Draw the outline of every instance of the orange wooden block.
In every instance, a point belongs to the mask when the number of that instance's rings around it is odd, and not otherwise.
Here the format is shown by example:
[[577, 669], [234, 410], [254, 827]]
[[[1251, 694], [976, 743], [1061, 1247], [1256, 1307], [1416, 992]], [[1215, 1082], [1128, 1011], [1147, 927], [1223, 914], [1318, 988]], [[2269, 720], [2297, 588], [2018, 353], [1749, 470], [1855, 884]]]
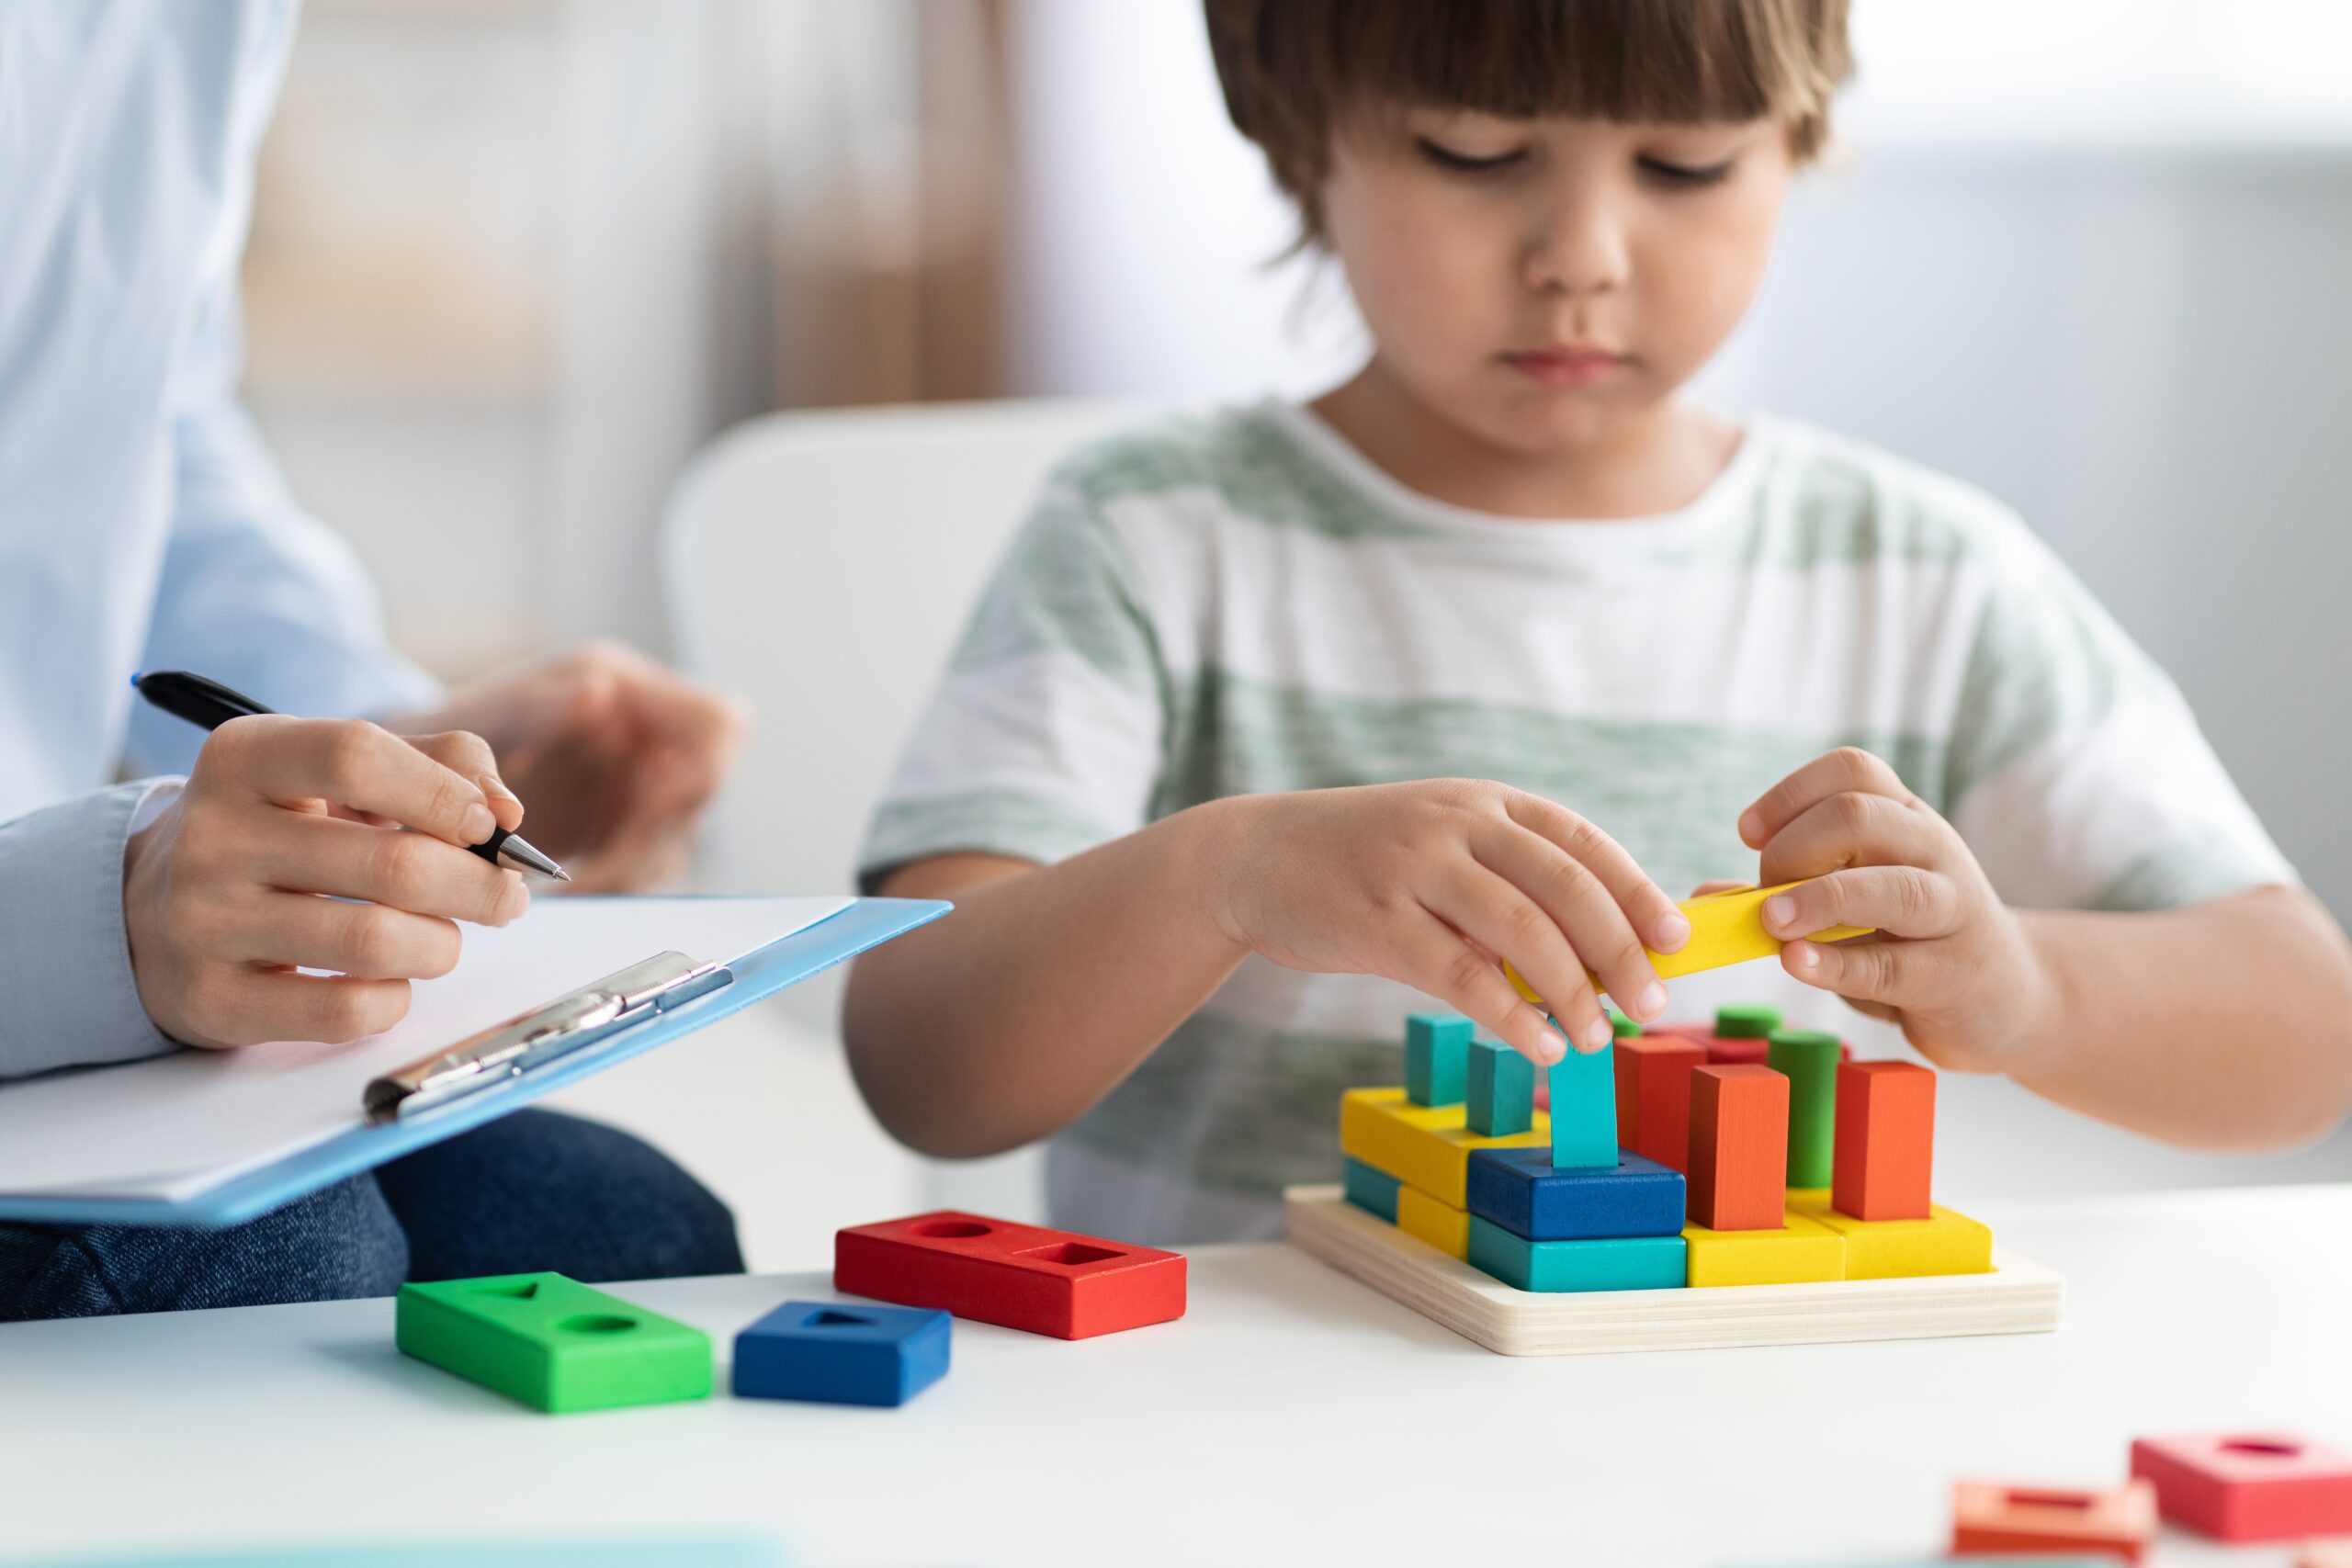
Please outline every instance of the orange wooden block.
[[1687, 1212], [1690, 1222], [1713, 1231], [1780, 1229], [1784, 1224], [1784, 1189], [1790, 1109], [1790, 1079], [1768, 1066], [1752, 1065], [1702, 1066], [1689, 1073], [1689, 1168], [1687, 1173]]
[[1705, 1047], [1685, 1037], [1643, 1035], [1623, 1038], [1615, 1042], [1615, 1093], [1619, 1140], [1623, 1146], [1677, 1171], [1687, 1171], [1691, 1071], [1708, 1061]]
[[1901, 1061], [1845, 1062], [1838, 1068], [1834, 1128], [1832, 1203], [1838, 1212], [1861, 1220], [1924, 1219], [1929, 1217], [1936, 1076], [1926, 1066]]
[[2106, 1553], [2137, 1564], [2157, 1531], [2156, 1495], [2153, 1484], [2143, 1479], [2111, 1491], [2046, 1488], [1973, 1482], [1961, 1482], [1954, 1490], [1952, 1549], [1953, 1555], [2004, 1555], [2035, 1551]]

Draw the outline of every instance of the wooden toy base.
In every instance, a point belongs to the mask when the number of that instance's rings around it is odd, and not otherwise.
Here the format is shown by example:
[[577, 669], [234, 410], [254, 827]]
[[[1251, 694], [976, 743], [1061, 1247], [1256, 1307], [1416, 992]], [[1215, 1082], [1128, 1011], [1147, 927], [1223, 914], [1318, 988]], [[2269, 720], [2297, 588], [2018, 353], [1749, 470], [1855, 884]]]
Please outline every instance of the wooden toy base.
[[1290, 1243], [1492, 1351], [1524, 1356], [1726, 1348], [2047, 1332], [2059, 1325], [2064, 1290], [2061, 1275], [1996, 1247], [1994, 1271], [1986, 1274], [1812, 1283], [1552, 1294], [1521, 1292], [1399, 1231], [1345, 1201], [1338, 1185], [1293, 1187], [1284, 1193]]

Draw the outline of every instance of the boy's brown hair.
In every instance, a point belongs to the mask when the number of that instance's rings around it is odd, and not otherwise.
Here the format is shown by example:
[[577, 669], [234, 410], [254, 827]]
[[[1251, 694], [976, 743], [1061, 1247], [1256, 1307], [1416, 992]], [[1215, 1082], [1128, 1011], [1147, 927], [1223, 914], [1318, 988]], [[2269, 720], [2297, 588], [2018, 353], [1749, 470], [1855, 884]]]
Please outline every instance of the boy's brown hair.
[[1848, 0], [1204, 0], [1209, 39], [1231, 119], [1265, 153], [1276, 183], [1300, 208], [1305, 243], [1323, 237], [1317, 192], [1328, 169], [1333, 134], [1350, 115], [1387, 107], [1419, 106], [1467, 109], [1510, 118], [1560, 116], [1672, 123], [1776, 118], [1787, 124], [1792, 152], [1802, 163], [1826, 141], [1829, 100], [1853, 70], [1847, 37]]

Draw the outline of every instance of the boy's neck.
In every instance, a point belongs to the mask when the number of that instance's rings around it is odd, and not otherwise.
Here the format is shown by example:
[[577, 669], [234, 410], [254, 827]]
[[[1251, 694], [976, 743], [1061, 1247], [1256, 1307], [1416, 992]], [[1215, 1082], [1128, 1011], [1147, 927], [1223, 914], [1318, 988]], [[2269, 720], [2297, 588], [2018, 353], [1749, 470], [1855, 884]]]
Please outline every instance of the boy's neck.
[[1428, 408], [1395, 380], [1376, 358], [1349, 381], [1312, 402], [1311, 409], [1369, 460], [1408, 488], [1442, 502], [1503, 517], [1606, 521], [1658, 515], [1691, 503], [1719, 476], [1738, 446], [1741, 432], [1726, 420], [1673, 399], [1659, 404], [1645, 418], [1596, 441], [1533, 455], [1500, 448]]

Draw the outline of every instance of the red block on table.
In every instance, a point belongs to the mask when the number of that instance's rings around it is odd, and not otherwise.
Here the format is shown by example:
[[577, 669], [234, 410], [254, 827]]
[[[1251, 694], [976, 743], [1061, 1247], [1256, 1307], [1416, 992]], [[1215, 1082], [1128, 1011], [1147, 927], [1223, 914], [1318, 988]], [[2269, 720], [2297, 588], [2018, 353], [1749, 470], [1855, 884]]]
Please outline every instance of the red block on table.
[[944, 1309], [957, 1316], [1072, 1340], [1179, 1318], [1185, 1310], [1186, 1259], [1178, 1254], [953, 1211], [941, 1211], [838, 1231], [833, 1284], [838, 1291], [911, 1306]]
[[2155, 1493], [2148, 1482], [2136, 1480], [2115, 1491], [2077, 1490], [1962, 1482], [1954, 1488], [1952, 1551], [1954, 1555], [2011, 1555], [2025, 1552], [2103, 1552], [2137, 1564], [2157, 1529]]
[[1618, 1040], [1614, 1047], [1616, 1111], [1620, 1143], [1624, 1147], [1678, 1171], [1687, 1170], [1690, 1116], [1690, 1074], [1707, 1061], [1704, 1048], [1697, 1043], [1679, 1036], [1645, 1034]]
[[1929, 1218], [1936, 1078], [1931, 1069], [1901, 1060], [1843, 1063], [1838, 1068], [1834, 1128], [1832, 1203], [1838, 1212], [1863, 1221]]
[[2163, 1517], [2228, 1541], [2270, 1540], [2352, 1533], [2352, 1455], [2286, 1434], [2258, 1431], [2135, 1439], [2132, 1450], [2132, 1473], [2154, 1483]]
[[1750, 1065], [1697, 1067], [1689, 1076], [1689, 1168], [1687, 1174], [1687, 1213], [1691, 1222], [1715, 1231], [1779, 1229], [1784, 1227], [1785, 1187], [1790, 1104], [1790, 1079], [1769, 1066]]

